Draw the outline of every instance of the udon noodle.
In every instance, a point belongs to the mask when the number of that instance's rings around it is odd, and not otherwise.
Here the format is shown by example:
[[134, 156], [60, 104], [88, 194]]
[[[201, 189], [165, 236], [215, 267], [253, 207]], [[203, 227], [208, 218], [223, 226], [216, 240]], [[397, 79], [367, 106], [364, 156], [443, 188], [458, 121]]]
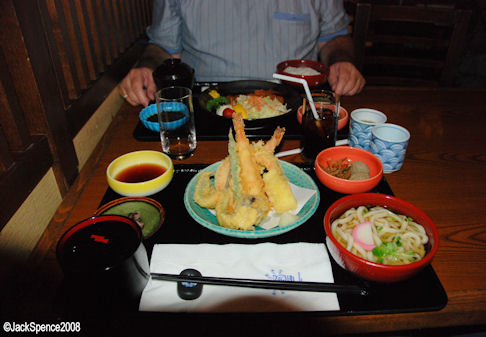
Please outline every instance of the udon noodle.
[[[357, 208], [352, 208], [348, 210], [331, 224], [332, 233], [339, 243], [344, 246], [347, 250], [360, 257], [373, 262], [392, 265], [407, 264], [417, 261], [423, 258], [426, 253], [425, 246], [428, 242], [428, 238], [423, 227], [408, 217], [398, 214], [379, 206], [369, 208], [362, 205]], [[366, 250], [354, 240], [352, 233], [355, 226], [366, 221], [371, 222], [372, 235], [375, 247], [371, 250]]]

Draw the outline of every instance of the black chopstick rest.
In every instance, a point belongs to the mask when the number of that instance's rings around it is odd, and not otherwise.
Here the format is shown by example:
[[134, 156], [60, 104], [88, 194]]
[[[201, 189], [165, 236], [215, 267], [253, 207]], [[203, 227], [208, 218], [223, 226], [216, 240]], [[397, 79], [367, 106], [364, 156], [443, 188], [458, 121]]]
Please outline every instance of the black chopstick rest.
[[[179, 297], [185, 300], [193, 300], [199, 298], [202, 293], [203, 284], [199, 283], [183, 281], [177, 281], [177, 292]], [[199, 277], [203, 276], [198, 270], [192, 269], [185, 269], [179, 274], [182, 276], [187, 276], [192, 277], [194, 276]]]

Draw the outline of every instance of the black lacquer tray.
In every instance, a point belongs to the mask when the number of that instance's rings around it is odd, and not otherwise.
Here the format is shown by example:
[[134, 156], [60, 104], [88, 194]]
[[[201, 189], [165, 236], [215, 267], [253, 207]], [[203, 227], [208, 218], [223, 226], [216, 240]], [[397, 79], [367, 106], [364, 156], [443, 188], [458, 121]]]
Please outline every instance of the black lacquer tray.
[[[344, 195], [333, 191], [322, 185], [315, 175], [313, 167], [308, 164], [296, 164], [314, 179], [320, 191], [320, 204], [318, 208], [308, 221], [291, 231], [278, 236], [259, 239], [247, 239], [225, 236], [212, 231], [198, 224], [189, 214], [186, 210], [183, 201], [185, 188], [192, 177], [200, 170], [208, 165], [192, 164], [188, 165], [176, 165], [174, 178], [167, 188], [151, 197], [161, 203], [166, 213], [166, 218], [159, 231], [144, 241], [150, 258], [154, 244], [174, 243], [185, 244], [195, 244], [200, 243], [223, 244], [231, 243], [244, 244], [254, 244], [264, 242], [271, 242], [279, 244], [295, 242], [305, 242], [320, 243], [325, 242], [325, 233], [323, 223], [324, 215], [328, 207], [335, 201]], [[388, 314], [392, 313], [419, 312], [439, 310], [445, 306], [448, 299], [445, 291], [432, 266], [427, 267], [413, 278], [402, 282], [387, 284], [369, 282], [356, 277], [338, 266], [330, 256], [335, 282], [339, 284], [359, 284], [367, 287], [370, 291], [370, 296], [338, 295], [341, 310], [319, 312], [319, 315]], [[394, 195], [384, 176], [384, 178], [371, 192]], [[121, 197], [109, 188], [106, 193], [100, 205]]]
[[[201, 107], [199, 103], [199, 97], [204, 89], [208, 87], [214, 87], [218, 83], [197, 83], [193, 89], [193, 98], [195, 114], [196, 133], [198, 140], [228, 140], [229, 123], [222, 118], [215, 118], [214, 114], [209, 112]], [[272, 135], [276, 126], [286, 127], [286, 131], [284, 137], [286, 139], [300, 139], [302, 134], [300, 125], [297, 120], [296, 111], [292, 111], [278, 119], [278, 123], [273, 122], [260, 128], [245, 129], [245, 133], [249, 139], [269, 139]], [[136, 140], [143, 141], [160, 141], [160, 137], [158, 133], [145, 128], [143, 124], [139, 120], [133, 132], [133, 136]], [[338, 139], [346, 138], [349, 130], [347, 126], [338, 132]]]

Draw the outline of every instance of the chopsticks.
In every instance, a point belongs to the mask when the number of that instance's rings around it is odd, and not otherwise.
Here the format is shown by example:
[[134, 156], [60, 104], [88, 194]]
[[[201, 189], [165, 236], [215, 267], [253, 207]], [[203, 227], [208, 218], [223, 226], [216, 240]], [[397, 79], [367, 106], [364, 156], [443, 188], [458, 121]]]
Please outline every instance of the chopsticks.
[[158, 273], [151, 273], [152, 279], [179, 282], [188, 282], [215, 285], [230, 286], [267, 289], [301, 291], [318, 292], [332, 292], [346, 294], [354, 294], [364, 296], [369, 294], [368, 290], [357, 285], [341, 285], [332, 283], [314, 282], [292, 281], [259, 280], [251, 279], [228, 278], [199, 276], [192, 276]]

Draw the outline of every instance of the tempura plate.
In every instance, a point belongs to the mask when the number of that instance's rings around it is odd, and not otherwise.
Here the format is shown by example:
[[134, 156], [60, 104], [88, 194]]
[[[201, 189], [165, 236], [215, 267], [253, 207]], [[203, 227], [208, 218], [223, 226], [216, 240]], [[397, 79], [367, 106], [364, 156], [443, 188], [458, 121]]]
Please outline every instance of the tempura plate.
[[256, 226], [254, 231], [250, 231], [230, 229], [219, 225], [216, 216], [211, 213], [208, 209], [200, 207], [193, 199], [193, 195], [196, 181], [202, 172], [211, 171], [215, 172], [221, 162], [214, 163], [202, 170], [190, 180], [186, 188], [184, 196], [184, 203], [187, 210], [191, 217], [200, 224], [205, 227], [220, 234], [233, 237], [252, 239], [256, 239], [280, 235], [298, 227], [308, 220], [314, 213], [319, 205], [320, 197], [319, 190], [312, 178], [301, 169], [294, 165], [280, 160], [281, 165], [284, 173], [291, 183], [300, 187], [314, 190], [316, 193], [310, 198], [297, 215], [298, 219], [293, 223], [282, 227], [278, 226], [267, 230]]

